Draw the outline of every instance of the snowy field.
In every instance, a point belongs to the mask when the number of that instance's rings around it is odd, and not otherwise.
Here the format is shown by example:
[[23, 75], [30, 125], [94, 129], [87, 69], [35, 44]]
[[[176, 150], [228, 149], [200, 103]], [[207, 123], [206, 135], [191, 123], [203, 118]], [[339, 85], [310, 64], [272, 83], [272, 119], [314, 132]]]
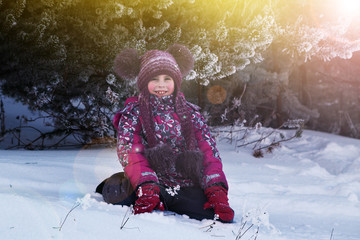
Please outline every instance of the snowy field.
[[[265, 154], [264, 158], [254, 158], [249, 148], [241, 148], [239, 152], [234, 151], [234, 146], [224, 141], [217, 142], [223, 160], [224, 168], [230, 185], [229, 196], [231, 206], [236, 211], [235, 222], [231, 224], [215, 223], [211, 220], [198, 221], [167, 212], [154, 212], [150, 214], [130, 215], [128, 207], [109, 205], [103, 202], [101, 195], [94, 193], [96, 185], [105, 178], [121, 169], [117, 159], [115, 149], [90, 149], [35, 151], [17, 150], [0, 150], [0, 239], [8, 240], [37, 239], [130, 239], [174, 239], [245, 239], [272, 240], [360, 240], [360, 140], [311, 131], [305, 131], [303, 137], [284, 143], [271, 154]], [[241, 238], [238, 232], [241, 228], [244, 234]]]

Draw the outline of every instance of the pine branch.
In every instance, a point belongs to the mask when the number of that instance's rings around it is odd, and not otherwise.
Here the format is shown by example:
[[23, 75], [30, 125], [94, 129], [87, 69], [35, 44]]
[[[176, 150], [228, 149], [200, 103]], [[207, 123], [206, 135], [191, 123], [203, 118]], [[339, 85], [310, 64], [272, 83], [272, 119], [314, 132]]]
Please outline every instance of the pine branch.
[[[46, 145], [44, 144], [44, 139], [60, 133], [58, 129], [54, 130], [55, 131], [45, 132], [45, 133], [38, 129], [34, 127], [30, 126], [21, 126], [13, 129], [7, 130], [6, 133], [12, 133], [14, 137], [18, 140], [18, 144], [14, 146], [10, 146], [5, 149], [9, 150], [15, 148], [33, 149], [37, 148], [42, 149], [48, 148], [46, 149], [57, 148], [58, 148], [61, 142], [63, 141], [71, 135], [74, 134], [72, 130], [67, 133], [63, 136], [55, 143], [50, 145]], [[31, 140], [30, 142], [26, 143], [15, 133], [21, 131], [21, 129], [26, 129], [26, 128], [35, 130], [36, 131], [40, 133], [40, 136], [37, 137]], [[42, 138], [43, 141], [39, 144], [35, 144], [35, 143]], [[79, 144], [84, 146], [84, 143]], [[74, 145], [66, 145], [69, 146], [76, 146]]]

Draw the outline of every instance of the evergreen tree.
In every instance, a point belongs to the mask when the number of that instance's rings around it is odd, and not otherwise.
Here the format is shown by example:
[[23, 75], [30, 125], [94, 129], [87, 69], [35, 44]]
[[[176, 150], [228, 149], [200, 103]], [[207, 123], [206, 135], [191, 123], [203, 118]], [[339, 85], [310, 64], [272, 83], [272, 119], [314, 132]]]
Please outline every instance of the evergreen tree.
[[[353, 53], [360, 50], [360, 37], [357, 16], [341, 10], [342, 4], [347, 4], [342, 1], [327, 0], [321, 1], [297, 0], [281, 6], [281, 14], [276, 17], [281, 30], [273, 42], [276, 59], [287, 59], [288, 65], [282, 62], [276, 65], [281, 66], [281, 72], [287, 73], [288, 79], [284, 82], [286, 91], [282, 96], [284, 100], [283, 105], [291, 106], [282, 108], [289, 116], [297, 116], [307, 120], [309, 128], [342, 134], [359, 137], [359, 131], [352, 122], [358, 118], [344, 109], [348, 109], [346, 102], [355, 102], [358, 94], [353, 92], [346, 79], [350, 77], [345, 69], [338, 64], [339, 59], [346, 59], [347, 64], [351, 66]], [[333, 74], [330, 68], [327, 72], [329, 78], [320, 76], [322, 65], [333, 66]], [[339, 107], [335, 105], [330, 107], [328, 103], [335, 103], [340, 101], [345, 113], [335, 113]], [[334, 81], [328, 79], [340, 72], [348, 77], [339, 77]], [[346, 91], [347, 93], [343, 100], [338, 99], [341, 94]], [[351, 112], [355, 113], [360, 110], [353, 106]], [[341, 130], [334, 130], [334, 126], [341, 126]], [[356, 68], [351, 70], [356, 76]]]
[[[325, 60], [329, 60], [337, 56], [348, 57], [358, 49], [358, 42], [349, 40], [344, 29], [348, 26], [347, 22], [330, 23], [324, 20], [320, 26], [312, 24], [313, 16], [308, 14], [309, 3], [322, 1], [297, 0], [293, 1], [267, 0], [211, 0], [207, 1], [193, 0], [157, 0], [153, 1], [141, 0], [130, 1], [122, 0], [86, 0], [1, 0], [0, 5], [0, 79], [3, 93], [13, 97], [29, 106], [31, 110], [41, 111], [50, 124], [54, 126], [53, 134], [78, 135], [83, 143], [91, 138], [112, 135], [111, 117], [127, 97], [136, 93], [135, 83], [123, 81], [115, 76], [112, 70], [113, 61], [117, 53], [126, 48], [135, 48], [141, 54], [150, 49], [166, 50], [168, 46], [176, 42], [188, 46], [196, 59], [195, 68], [188, 77], [184, 87], [185, 93], [193, 97], [199, 94], [199, 100], [205, 99], [207, 91], [193, 93], [194, 85], [199, 89], [208, 88], [217, 83], [221, 83], [228, 97], [223, 104], [233, 108], [234, 102], [231, 97], [242, 97], [242, 111], [236, 106], [237, 116], [242, 114], [246, 117], [253, 115], [263, 107], [283, 99], [267, 117], [286, 112], [290, 117], [300, 117], [311, 114], [316, 115], [316, 110], [305, 107], [298, 98], [288, 87], [289, 78], [294, 70], [306, 60], [317, 56]], [[218, 106], [207, 103], [205, 110]]]
[[188, 79], [206, 84], [211, 80], [225, 77], [234, 73], [237, 69], [241, 69], [252, 61], [259, 61], [261, 50], [271, 43], [271, 30], [273, 22], [270, 9], [264, 5], [264, 1], [254, 1], [249, 5], [242, 1], [217, 1], [202, 1], [184, 0], [174, 2], [170, 0], [146, 1], [106, 1], [64, 0], [60, 1], [46, 0], [38, 1], [4, 0], [0, 3], [1, 15], [0, 50], [2, 57], [0, 74], [3, 92], [29, 105], [32, 110], [39, 110], [46, 114], [44, 117], [51, 119], [55, 129], [53, 133], [79, 134], [84, 140], [92, 137], [112, 134], [111, 117], [114, 111], [122, 104], [124, 99], [136, 91], [134, 82], [124, 82], [113, 75], [112, 70], [113, 59], [122, 49], [131, 47], [137, 49], [141, 55], [146, 50], [155, 48], [165, 50], [170, 44], [178, 42], [188, 46], [192, 51], [196, 59], [196, 67]]
[[[233, 107], [231, 102], [225, 102], [221, 109], [236, 109], [235, 119], [239, 117], [251, 119], [258, 114], [264, 126], [279, 126], [289, 118], [294, 119], [300, 118], [305, 120], [311, 128], [333, 132], [330, 126], [335, 124], [337, 126], [346, 124], [352, 129], [357, 129], [349, 122], [354, 122], [355, 116], [351, 113], [353, 120], [344, 121], [345, 117], [326, 116], [329, 111], [323, 108], [330, 102], [336, 102], [337, 96], [332, 94], [325, 95], [330, 91], [337, 92], [338, 96], [342, 92], [353, 92], [347, 90], [347, 84], [343, 84], [343, 80], [334, 81], [339, 84], [329, 84], [325, 87], [322, 83], [322, 90], [316, 75], [308, 76], [320, 63], [333, 60], [335, 62], [336, 58], [350, 59], [354, 52], [358, 51], [360, 47], [359, 28], [356, 24], [356, 16], [336, 14], [337, 7], [332, 0], [318, 1], [298, 0], [294, 1], [273, 1], [273, 7], [277, 28], [270, 47], [263, 53], [264, 60], [258, 64], [252, 64], [236, 74], [231, 79], [232, 84], [228, 87], [230, 96], [239, 97], [243, 89], [247, 89], [241, 99], [242, 105], [239, 109]], [[241, 79], [241, 83], [234, 84], [234, 79]], [[349, 134], [349, 129], [347, 135], [355, 136], [357, 131], [353, 130], [355, 134]], [[349, 96], [349, 100], [358, 96]], [[320, 92], [316, 93], [312, 89], [316, 89]], [[329, 96], [335, 100], [330, 101]], [[336, 69], [341, 72], [341, 68]]]

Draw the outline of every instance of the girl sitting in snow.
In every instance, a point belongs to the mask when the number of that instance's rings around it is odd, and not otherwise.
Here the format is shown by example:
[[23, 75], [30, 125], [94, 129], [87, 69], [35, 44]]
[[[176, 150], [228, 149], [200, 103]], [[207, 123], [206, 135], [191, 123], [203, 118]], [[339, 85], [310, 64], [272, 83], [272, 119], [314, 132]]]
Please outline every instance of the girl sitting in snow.
[[123, 200], [116, 197], [125, 189], [120, 188], [115, 175], [107, 180], [108, 184], [102, 191], [105, 201], [123, 205], [133, 204], [135, 214], [150, 212], [154, 210], [166, 210], [187, 215], [191, 218], [200, 220], [205, 219], [218, 219], [223, 222], [232, 222], [235, 212], [230, 208], [227, 195], [228, 191], [228, 184], [222, 168], [221, 160], [213, 138], [198, 107], [186, 101], [180, 90], [182, 79], [193, 68], [194, 60], [189, 50], [184, 46], [175, 44], [166, 51], [151, 50], [139, 57], [135, 49], [126, 49], [116, 56], [114, 70], [123, 80], [129, 80], [137, 78], [137, 85], [140, 93], [138, 97], [132, 97], [127, 100], [124, 108], [114, 117], [114, 124], [118, 132], [117, 154], [131, 185], [134, 190], [132, 195]]

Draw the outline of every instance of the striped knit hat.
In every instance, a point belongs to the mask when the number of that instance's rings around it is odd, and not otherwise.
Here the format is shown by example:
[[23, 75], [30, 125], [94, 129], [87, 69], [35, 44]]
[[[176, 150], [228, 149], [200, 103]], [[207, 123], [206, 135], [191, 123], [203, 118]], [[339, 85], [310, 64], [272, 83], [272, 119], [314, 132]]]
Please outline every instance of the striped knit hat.
[[150, 50], [140, 57], [138, 55], [136, 49], [127, 49], [122, 51], [115, 59], [114, 70], [122, 79], [129, 80], [137, 79], [137, 85], [140, 93], [139, 97], [140, 113], [144, 126], [149, 147], [155, 147], [157, 144], [154, 131], [154, 125], [152, 113], [149, 103], [150, 94], [147, 87], [148, 83], [153, 77], [164, 74], [168, 75], [174, 80], [175, 86], [174, 96], [176, 113], [178, 114], [186, 142], [187, 150], [195, 150], [195, 136], [194, 134], [191, 119], [191, 115], [187, 107], [185, 98], [182, 93], [179, 92], [181, 87], [182, 77], [188, 74], [193, 69], [194, 61], [192, 54], [186, 47], [178, 44], [174, 44], [166, 51], [154, 50]]
[[160, 75], [167, 75], [172, 77], [178, 90], [180, 88], [182, 80], [182, 74], [178, 65], [176, 61], [173, 56], [169, 53], [164, 51], [154, 50], [150, 50], [144, 54], [141, 58], [141, 64], [140, 71], [138, 75], [137, 84], [140, 92], [143, 93], [147, 87], [150, 80], [154, 77]]

